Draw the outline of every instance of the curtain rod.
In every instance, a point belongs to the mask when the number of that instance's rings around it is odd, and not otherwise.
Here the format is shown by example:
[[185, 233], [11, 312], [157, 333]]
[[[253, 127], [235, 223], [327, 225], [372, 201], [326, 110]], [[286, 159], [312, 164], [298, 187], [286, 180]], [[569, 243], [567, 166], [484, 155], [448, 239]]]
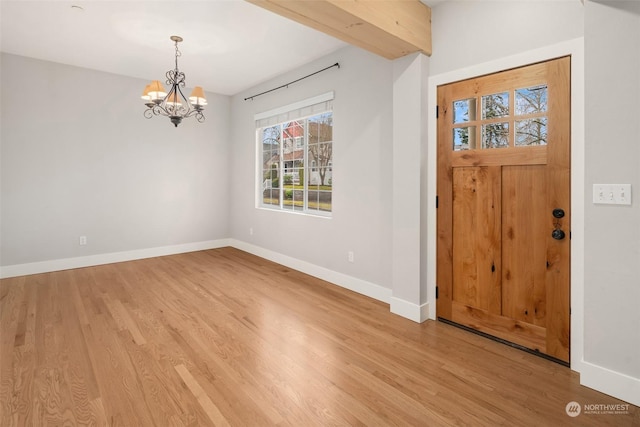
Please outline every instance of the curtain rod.
[[332, 65], [320, 70], [290, 82], [286, 84], [280, 86], [260, 93], [255, 95], [244, 98], [245, 101], [249, 100], [253, 100], [255, 98], [268, 93], [284, 88], [288, 88], [291, 84], [295, 83], [329, 69], [336, 67], [340, 68], [340, 64], [336, 62], [336, 63]]

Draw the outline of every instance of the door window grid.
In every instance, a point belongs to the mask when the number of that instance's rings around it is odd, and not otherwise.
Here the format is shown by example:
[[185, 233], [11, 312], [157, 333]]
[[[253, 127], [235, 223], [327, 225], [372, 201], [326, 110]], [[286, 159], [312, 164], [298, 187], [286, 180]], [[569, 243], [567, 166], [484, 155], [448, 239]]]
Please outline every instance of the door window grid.
[[[453, 101], [452, 128], [452, 145], [453, 151], [459, 151], [547, 145], [547, 125], [548, 89], [546, 83], [530, 87], [517, 89], [506, 92], [481, 95], [476, 98], [461, 99]], [[478, 119], [478, 106], [480, 106], [480, 119]], [[476, 142], [480, 136], [480, 145]]]

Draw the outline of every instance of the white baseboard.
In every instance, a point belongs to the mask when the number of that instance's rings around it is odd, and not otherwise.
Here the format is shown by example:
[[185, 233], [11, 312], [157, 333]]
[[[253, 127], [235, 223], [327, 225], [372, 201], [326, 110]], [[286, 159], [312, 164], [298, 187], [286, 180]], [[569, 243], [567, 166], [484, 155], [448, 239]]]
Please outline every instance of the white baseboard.
[[350, 276], [340, 273], [294, 258], [241, 241], [232, 239], [230, 245], [236, 248], [305, 273], [385, 303], [390, 304], [390, 311], [395, 314], [416, 322], [421, 323], [425, 321], [429, 318], [429, 303], [417, 305], [395, 297], [392, 297], [392, 293], [390, 289]]
[[[640, 406], [640, 379], [632, 377], [583, 361], [581, 365], [580, 378], [580, 384], [637, 406]], [[592, 404], [605, 403], [607, 402], [578, 402], [582, 404]]]
[[61, 259], [50, 260], [39, 262], [12, 265], [0, 267], [0, 278], [5, 278], [51, 272], [148, 258], [231, 246], [297, 270], [377, 300], [389, 304], [391, 297], [391, 290], [373, 283], [337, 272], [288, 256], [234, 239], [220, 239], [214, 240], [184, 244], [127, 251]]
[[221, 239], [207, 241], [152, 248], [110, 253], [79, 257], [51, 260], [39, 262], [12, 265], [0, 267], [0, 278], [5, 278], [79, 268], [127, 261], [196, 251], [216, 248], [230, 246], [229, 239]]
[[390, 303], [391, 295], [391, 290], [376, 284], [322, 267], [257, 246], [239, 240], [231, 239], [229, 245], [236, 248], [260, 257], [294, 269], [361, 294], [388, 304]]
[[429, 319], [429, 303], [425, 303], [420, 306], [392, 296], [390, 304], [390, 311], [393, 313], [414, 321], [418, 323], [421, 323]]

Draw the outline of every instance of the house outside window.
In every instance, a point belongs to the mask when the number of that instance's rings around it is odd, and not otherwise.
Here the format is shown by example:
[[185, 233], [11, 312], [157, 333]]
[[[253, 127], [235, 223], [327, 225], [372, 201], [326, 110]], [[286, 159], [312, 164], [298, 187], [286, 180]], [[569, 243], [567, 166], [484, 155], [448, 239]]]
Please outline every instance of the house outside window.
[[[325, 216], [330, 216], [332, 211], [332, 194], [333, 178], [332, 174], [333, 152], [333, 121], [332, 104], [333, 92], [295, 105], [296, 107], [284, 112], [278, 111], [268, 117], [256, 118], [258, 146], [261, 162], [259, 173], [258, 194], [258, 207], [279, 210]], [[261, 115], [268, 116], [269, 112]]]

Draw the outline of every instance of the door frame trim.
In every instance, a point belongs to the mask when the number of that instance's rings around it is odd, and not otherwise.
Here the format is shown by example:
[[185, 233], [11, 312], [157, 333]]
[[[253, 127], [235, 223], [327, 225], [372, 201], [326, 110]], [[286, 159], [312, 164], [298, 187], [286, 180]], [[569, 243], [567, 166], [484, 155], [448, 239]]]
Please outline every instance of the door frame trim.
[[[578, 38], [456, 70], [428, 77], [428, 112], [435, 112], [437, 105], [437, 87], [446, 84], [552, 59], [563, 56], [571, 55], [571, 201], [572, 219], [570, 288], [571, 292], [571, 328], [570, 359], [571, 369], [578, 372], [583, 371], [584, 341], [584, 267], [585, 155], [585, 137], [584, 133], [585, 121], [584, 48], [584, 37]], [[436, 243], [437, 237], [435, 200], [437, 193], [437, 122], [435, 114], [428, 113], [427, 153], [427, 211], [426, 215], [427, 227], [427, 266], [426, 270], [427, 290], [427, 299], [434, 302], [429, 305], [429, 319], [436, 319], [435, 289], [436, 285]]]

